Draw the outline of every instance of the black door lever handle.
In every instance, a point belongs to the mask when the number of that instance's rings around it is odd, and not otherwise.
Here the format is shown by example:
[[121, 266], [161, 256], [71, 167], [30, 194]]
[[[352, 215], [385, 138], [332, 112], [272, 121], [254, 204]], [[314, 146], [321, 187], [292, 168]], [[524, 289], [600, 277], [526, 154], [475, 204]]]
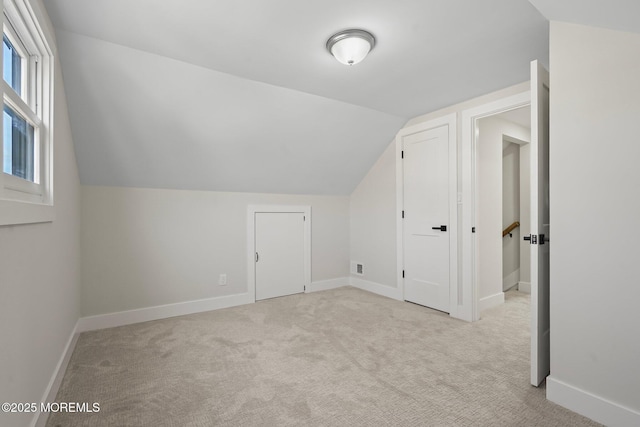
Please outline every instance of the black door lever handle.
[[445, 225], [441, 225], [443, 226], [436, 227], [432, 227], [433, 230], [447, 231], [447, 226]]

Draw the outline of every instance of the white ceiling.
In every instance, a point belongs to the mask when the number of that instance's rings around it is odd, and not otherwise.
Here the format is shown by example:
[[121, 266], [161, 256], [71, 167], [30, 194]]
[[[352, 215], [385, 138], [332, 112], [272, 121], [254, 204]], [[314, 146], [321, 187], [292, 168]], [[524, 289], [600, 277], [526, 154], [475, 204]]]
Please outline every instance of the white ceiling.
[[611, 29], [615, 30], [640, 33], [640, 0], [529, 0], [549, 20], [568, 22]]
[[[114, 0], [99, 2], [80, 0], [44, 0], [56, 30], [82, 184], [263, 192], [328, 194], [350, 194], [407, 119], [528, 79], [529, 61], [537, 59], [548, 62], [548, 21], [526, 0], [337, 0], [311, 1], [289, 0]], [[375, 34], [378, 43], [367, 59], [351, 68], [338, 63], [324, 48], [330, 34], [349, 27], [360, 27]]]

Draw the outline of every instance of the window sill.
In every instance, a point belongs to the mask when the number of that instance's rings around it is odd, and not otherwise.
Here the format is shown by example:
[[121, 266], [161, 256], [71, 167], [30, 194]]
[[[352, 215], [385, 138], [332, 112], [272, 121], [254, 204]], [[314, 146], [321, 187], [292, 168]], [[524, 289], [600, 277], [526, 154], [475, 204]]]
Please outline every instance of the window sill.
[[55, 214], [54, 207], [51, 205], [25, 202], [12, 200], [0, 199], [0, 226], [27, 224], [51, 222], [55, 219]]

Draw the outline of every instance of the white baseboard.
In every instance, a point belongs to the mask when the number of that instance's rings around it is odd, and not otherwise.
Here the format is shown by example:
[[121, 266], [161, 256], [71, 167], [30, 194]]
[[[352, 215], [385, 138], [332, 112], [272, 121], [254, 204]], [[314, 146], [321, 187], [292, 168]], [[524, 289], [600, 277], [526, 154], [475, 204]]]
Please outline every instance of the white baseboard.
[[521, 292], [527, 293], [531, 293], [531, 283], [529, 282], [518, 282], [518, 290]]
[[350, 282], [348, 277], [343, 277], [339, 278], [325, 280], [312, 282], [310, 288], [307, 292], [314, 292], [328, 290], [345, 286], [349, 286]]
[[558, 380], [550, 376], [546, 381], [546, 395], [547, 399], [553, 402], [602, 424], [612, 427], [640, 426], [640, 412], [631, 409], [620, 405]]
[[503, 279], [503, 291], [505, 291], [518, 284], [518, 283], [520, 279], [520, 270], [519, 268], [514, 271], [505, 277]]
[[[78, 319], [73, 329], [61, 356], [58, 363], [55, 368], [52, 376], [41, 400], [42, 403], [54, 402], [65, 373], [79, 335], [78, 331], [79, 323]], [[49, 413], [37, 411], [30, 425], [33, 427], [45, 427]]]
[[479, 308], [480, 312], [484, 311], [484, 310], [498, 306], [504, 303], [504, 292], [500, 292], [493, 295], [479, 299]]
[[211, 298], [164, 305], [119, 312], [80, 318], [78, 322], [78, 332], [108, 328], [161, 319], [178, 316], [226, 308], [256, 302], [251, 299], [248, 293]]
[[357, 288], [377, 294], [383, 296], [397, 300], [403, 300], [402, 293], [400, 289], [393, 287], [388, 286], [354, 277], [350, 277], [350, 285]]

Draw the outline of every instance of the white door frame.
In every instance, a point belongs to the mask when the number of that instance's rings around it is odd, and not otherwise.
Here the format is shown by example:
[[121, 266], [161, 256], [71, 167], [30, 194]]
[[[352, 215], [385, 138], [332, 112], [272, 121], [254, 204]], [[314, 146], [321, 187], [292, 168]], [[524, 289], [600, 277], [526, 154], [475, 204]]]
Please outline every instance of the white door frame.
[[461, 234], [462, 242], [461, 258], [462, 262], [462, 291], [459, 318], [469, 321], [478, 321], [481, 315], [478, 308], [479, 302], [477, 252], [478, 254], [477, 241], [471, 229], [476, 226], [476, 219], [478, 215], [478, 207], [475, 202], [477, 192], [476, 161], [477, 139], [477, 120], [483, 118], [530, 105], [532, 100], [530, 90], [522, 93], [511, 96], [473, 108], [462, 111], [461, 169], [462, 191], [462, 230]]
[[305, 293], [310, 292], [311, 278], [311, 206], [295, 205], [249, 205], [247, 219], [247, 266], [248, 290], [249, 300], [255, 302], [256, 300], [256, 294], [255, 255], [256, 251], [255, 242], [255, 217], [256, 213], [301, 213], [305, 216], [304, 229], [304, 285]]
[[397, 246], [397, 286], [402, 300], [404, 300], [404, 280], [403, 276], [404, 264], [404, 248], [402, 211], [404, 210], [403, 177], [403, 163], [402, 158], [403, 138], [409, 135], [443, 126], [448, 126], [449, 133], [448, 137], [449, 149], [449, 217], [450, 269], [449, 273], [450, 281], [450, 317], [458, 317], [458, 266], [457, 233], [458, 227], [457, 196], [457, 159], [456, 114], [452, 113], [441, 117], [401, 129], [396, 136], [395, 140], [396, 150], [396, 203], [397, 209], [396, 224]]

